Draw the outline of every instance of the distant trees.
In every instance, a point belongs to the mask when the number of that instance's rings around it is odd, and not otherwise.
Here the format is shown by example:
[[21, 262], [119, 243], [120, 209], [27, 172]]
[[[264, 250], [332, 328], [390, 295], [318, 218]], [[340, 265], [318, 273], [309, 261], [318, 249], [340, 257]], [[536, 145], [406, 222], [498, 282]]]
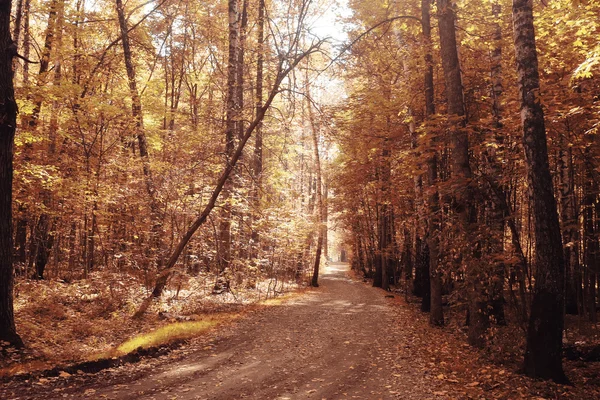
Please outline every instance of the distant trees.
[[[157, 297], [168, 288], [169, 277], [176, 268], [194, 273], [201, 269], [219, 279], [231, 280], [233, 285], [263, 277], [306, 280], [314, 264], [297, 255], [307, 253], [314, 261], [316, 224], [304, 200], [314, 195], [312, 138], [299, 127], [293, 108], [296, 102], [292, 73], [305, 59], [319, 52], [324, 42], [308, 34], [306, 20], [315, 8], [306, 2], [232, 1], [231, 19], [217, 1], [201, 2], [160, 0], [151, 2], [111, 0], [94, 6], [86, 0], [38, 2], [20, 1], [14, 9], [17, 45], [27, 54], [33, 43], [41, 43], [39, 72], [33, 80], [27, 65], [17, 65], [15, 79], [20, 116], [16, 139], [13, 210], [15, 217], [2, 239], [13, 237], [16, 242], [17, 272], [21, 277], [80, 279], [105, 269], [135, 276]], [[294, 160], [296, 141], [311, 150], [301, 163]], [[290, 179], [281, 169], [298, 171], [298, 179]], [[4, 303], [9, 310], [10, 289], [8, 285]], [[209, 228], [192, 237], [205, 221]], [[3, 273], [12, 277], [8, 263]], [[269, 112], [274, 105], [281, 114]]]
[[[524, 364], [527, 375], [564, 381], [561, 363], [561, 338], [563, 327], [563, 309], [594, 321], [597, 300], [599, 194], [594, 156], [598, 149], [593, 137], [598, 128], [590, 118], [597, 106], [598, 66], [592, 55], [597, 49], [591, 34], [571, 27], [596, 23], [589, 18], [598, 6], [589, 4], [572, 7], [565, 1], [545, 8], [533, 25], [532, 2], [514, 0], [512, 4], [500, 1], [469, 0], [458, 9], [452, 2], [436, 1], [437, 37], [431, 34], [429, 2], [409, 2], [399, 6], [377, 1], [366, 4], [352, 3], [356, 26], [350, 35], [357, 40], [345, 62], [348, 97], [338, 108], [336, 120], [340, 149], [335, 176], [336, 205], [347, 228], [353, 266], [379, 282], [384, 273], [379, 267], [386, 236], [377, 223], [386, 207], [390, 206], [395, 219], [391, 228], [396, 257], [415, 293], [423, 298], [422, 310], [430, 312], [431, 324], [443, 324], [442, 295], [450, 294], [452, 307], [466, 312], [469, 344], [480, 347], [485, 346], [494, 324], [507, 324], [506, 306], [512, 308], [510, 323], [529, 326]], [[391, 187], [383, 192], [380, 157], [390, 148]], [[389, 90], [370, 90], [381, 65], [392, 78]], [[385, 128], [376, 122], [392, 114], [391, 124]], [[576, 41], [578, 50], [563, 45], [568, 39]], [[404, 18], [418, 14], [420, 25]], [[504, 49], [514, 44], [516, 59]], [[543, 55], [537, 65], [536, 45]], [[571, 21], [556, 28], [556, 20]], [[514, 25], [514, 43], [509, 43]], [[385, 45], [394, 37], [394, 46]], [[562, 6], [570, 11], [565, 17]]]
[[[77, 279], [102, 268], [135, 275], [153, 290], [141, 310], [168, 287], [168, 278], [178, 268], [193, 270], [189, 261], [198, 258], [215, 279], [240, 280], [257, 273], [303, 279], [311, 273], [317, 285], [321, 253], [327, 254], [326, 233], [327, 203], [333, 203], [346, 230], [354, 267], [385, 290], [403, 275], [435, 326], [444, 324], [444, 295], [467, 317], [470, 344], [484, 347], [494, 324], [515, 323], [528, 326], [525, 370], [528, 375], [562, 381], [561, 350], [564, 311], [593, 321], [597, 319], [600, 234], [600, 191], [598, 187], [598, 43], [593, 33], [600, 5], [559, 0], [548, 5], [534, 22], [532, 0], [467, 0], [459, 9], [448, 0], [395, 2], [349, 2], [354, 11], [347, 54], [341, 55], [345, 92], [335, 107], [316, 108], [325, 48], [306, 26], [312, 9], [311, 1], [274, 2], [262, 0], [191, 1], [106, 1], [110, 7], [93, 6], [85, 0], [36, 2], [21, 0], [15, 5], [14, 38], [27, 58], [34, 43], [40, 43], [38, 74], [32, 77], [27, 63], [16, 66], [14, 97], [10, 65], [15, 52], [10, 37], [11, 2], [2, 2], [0, 43], [8, 50], [0, 69], [0, 88], [3, 92], [0, 224], [0, 338], [18, 345], [11, 304], [13, 257], [23, 277]], [[323, 143], [334, 143], [330, 153]], [[336, 160], [323, 161], [334, 152]]]

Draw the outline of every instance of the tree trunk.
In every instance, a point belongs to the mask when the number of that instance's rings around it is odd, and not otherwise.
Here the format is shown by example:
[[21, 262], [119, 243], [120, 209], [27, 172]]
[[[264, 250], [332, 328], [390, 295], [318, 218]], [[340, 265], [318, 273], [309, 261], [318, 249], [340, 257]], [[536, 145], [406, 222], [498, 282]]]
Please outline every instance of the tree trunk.
[[[431, 262], [430, 258], [432, 254], [429, 248], [429, 238], [425, 238], [427, 239], [422, 247], [422, 252], [420, 257], [423, 268], [421, 274], [420, 279], [415, 279], [420, 281], [422, 286], [421, 312], [430, 312], [431, 308], [431, 277], [430, 270]], [[437, 268], [437, 261], [435, 264]]]
[[[31, 248], [36, 249], [29, 255], [32, 257], [28, 263], [35, 264], [35, 270], [32, 277], [34, 279], [44, 279], [43, 274], [52, 246], [53, 234], [49, 230], [51, 226], [50, 218], [46, 210], [51, 209], [51, 194], [48, 190], [43, 189], [41, 194], [42, 202], [44, 207], [34, 228], [33, 234], [31, 238], [33, 242]], [[47, 28], [46, 27], [44, 46], [41, 56], [37, 84], [38, 87], [44, 87], [48, 82], [48, 78], [50, 59], [55, 44], [55, 38], [58, 30], [63, 30], [61, 25], [64, 7], [64, 0], [53, 0], [50, 6]], [[32, 113], [27, 122], [30, 130], [35, 131], [39, 126], [39, 117], [43, 104], [44, 98], [39, 95], [34, 100], [34, 107]], [[23, 151], [28, 153], [32, 151], [31, 145], [26, 145]], [[27, 207], [23, 207], [22, 213], [27, 213]], [[23, 158], [29, 158], [27, 154]]]
[[[432, 260], [431, 255], [431, 246], [437, 252], [437, 237], [433, 238], [432, 233], [438, 236], [439, 232], [432, 232], [432, 227], [436, 225], [434, 219], [437, 212], [438, 193], [436, 188], [437, 170], [437, 149], [428, 149], [425, 156], [427, 165], [426, 190], [416, 189], [421, 191], [427, 207], [423, 207], [423, 219], [425, 220], [424, 241], [417, 239], [415, 253], [416, 260], [415, 269], [414, 294], [422, 298], [421, 310], [428, 313], [431, 309], [431, 266], [436, 272], [438, 267], [438, 258], [437, 253]], [[426, 128], [429, 119], [435, 114], [433, 68], [433, 63], [431, 39], [430, 0], [421, 0], [422, 30], [425, 66], [424, 77], [425, 107], [425, 124]], [[424, 184], [422, 178], [420, 184]]]
[[383, 147], [381, 159], [382, 161], [380, 176], [381, 176], [380, 189], [381, 191], [380, 196], [381, 202], [378, 221], [379, 229], [379, 258], [380, 272], [381, 276], [380, 280], [374, 280], [374, 286], [380, 282], [377, 286], [385, 290], [389, 290], [389, 278], [388, 273], [391, 262], [392, 248], [392, 236], [391, 215], [392, 211], [389, 199], [389, 191], [391, 184], [390, 141], [387, 137], [383, 143]]
[[[30, 6], [31, 0], [25, 0], [25, 8], [23, 18], [24, 19], [23, 24], [24, 37], [23, 38], [23, 55], [25, 58], [29, 58], [30, 52], [30, 34], [29, 30], [30, 24]], [[24, 63], [23, 68], [23, 85], [28, 87], [29, 79], [29, 63]]]
[[595, 323], [597, 318], [596, 313], [596, 277], [598, 253], [598, 232], [596, 228], [596, 218], [595, 214], [596, 208], [596, 198], [595, 187], [591, 173], [587, 170], [585, 179], [583, 205], [584, 245], [584, 254], [585, 276], [584, 287], [586, 303], [584, 307], [591, 322]]
[[[493, 133], [494, 141], [497, 147], [490, 146], [486, 149], [487, 161], [491, 178], [501, 182], [503, 172], [501, 165], [497, 161], [497, 149], [504, 150], [504, 139], [502, 119], [502, 103], [501, 98], [503, 93], [502, 70], [502, 30], [499, 20], [501, 12], [501, 5], [495, 1], [492, 5], [492, 15], [494, 19], [493, 31], [494, 48], [492, 52], [491, 78], [492, 82], [492, 95]], [[490, 280], [489, 313], [497, 325], [506, 325], [506, 319], [504, 309], [505, 263], [501, 261], [494, 261]], [[485, 208], [489, 211], [491, 222], [492, 234], [489, 241], [489, 251], [493, 258], [502, 258], [503, 252], [503, 242], [505, 227], [504, 210], [493, 200], [495, 196], [492, 192]], [[499, 196], [507, 197], [505, 187], [501, 183]]]
[[427, 239], [429, 254], [429, 267], [430, 297], [430, 324], [436, 326], [442, 326], [444, 323], [444, 319], [442, 301], [442, 273], [439, 268], [439, 236], [441, 233], [441, 227], [439, 215], [439, 196], [436, 187], [438, 177], [437, 166], [437, 156], [433, 155], [428, 160], [428, 185], [430, 189], [428, 202], [429, 212], [429, 221]]
[[[155, 183], [151, 169], [146, 136], [144, 131], [143, 116], [141, 101], [137, 87], [136, 74], [132, 56], [128, 33], [127, 22], [125, 18], [125, 12], [122, 0], [115, 0], [118, 20], [120, 29], [124, 60], [128, 79], [128, 83], [132, 102], [132, 115], [135, 125], [135, 135], [137, 139], [145, 184], [147, 194], [149, 198], [151, 218], [151, 248], [155, 248], [158, 254], [162, 251], [162, 220], [160, 204], [157, 198]], [[162, 264], [162, 257], [159, 255], [156, 261], [158, 265]]]
[[[322, 192], [323, 188], [321, 164], [319, 148], [319, 133], [312, 108], [313, 106], [311, 102], [307, 101], [308, 112], [311, 128], [314, 160], [316, 173], [316, 195], [317, 205], [316, 210], [318, 221], [318, 233], [317, 246], [313, 268], [313, 272], [311, 282], [311, 286], [315, 287], [319, 286], [318, 281], [321, 257], [324, 239], [324, 233], [327, 228], [325, 224], [324, 205]], [[307, 96], [310, 100], [310, 90], [307, 82], [306, 89]]]
[[[48, 189], [43, 188], [40, 195], [44, 208], [35, 227], [34, 236], [36, 242], [35, 261], [34, 259], [35, 269], [32, 279], [44, 279], [44, 272], [54, 243], [55, 235], [54, 230], [56, 223], [56, 217], [50, 217], [47, 211], [53, 209], [52, 192]], [[62, 33], [64, 22], [64, 0], [52, 2], [50, 13], [43, 56], [40, 65], [40, 72], [38, 76], [38, 86], [43, 86], [48, 82], [49, 64], [53, 49], [62, 46]], [[53, 111], [48, 132], [49, 142], [45, 157], [48, 164], [54, 161], [56, 150], [56, 136], [58, 129], [57, 113], [55, 111], [57, 104], [53, 101]], [[34, 130], [39, 127], [39, 115], [44, 101], [41, 97], [36, 100], [32, 118], [29, 122], [29, 126]], [[56, 87], [60, 86], [61, 74], [61, 61], [56, 61], [54, 69], [54, 76], [53, 83]]]
[[[226, 121], [225, 144], [226, 161], [229, 165], [234, 150], [241, 112], [239, 101], [239, 93], [237, 86], [239, 82], [237, 76], [240, 70], [239, 63], [240, 21], [239, 0], [228, 0], [228, 7], [229, 29], [229, 54], [228, 59]], [[219, 228], [219, 261], [221, 271], [228, 267], [231, 260], [231, 220], [232, 208], [230, 200], [234, 186], [233, 180], [229, 179], [224, 186], [222, 199], [223, 203]]]
[[[48, 81], [47, 75], [49, 71], [50, 59], [54, 45], [55, 47], [55, 38], [58, 19], [59, 9], [64, 11], [64, 0], [52, 0], [50, 8], [45, 36], [44, 47], [41, 55], [38, 76], [37, 86], [40, 87], [47, 85]], [[38, 97], [34, 99], [34, 108], [28, 122], [30, 128], [35, 129], [38, 127], [38, 121], [44, 99], [39, 94]]]
[[15, 19], [14, 23], [12, 39], [17, 47], [18, 49], [20, 36], [21, 29], [21, 25], [23, 13], [23, 0], [18, 0], [17, 5]]
[[54, 228], [54, 220], [51, 221], [49, 216], [47, 213], [43, 213], [39, 219], [35, 229], [36, 235], [34, 239], [36, 242], [36, 248], [34, 264], [35, 269], [33, 274], [32, 279], [40, 280], [44, 279], [44, 273], [54, 241], [55, 236], [53, 232]]
[[529, 187], [533, 211], [535, 244], [535, 285], [533, 294], [524, 361], [524, 371], [530, 377], [552, 379], [558, 382], [563, 382], [567, 380], [562, 367], [562, 339], [564, 323], [564, 262], [560, 229], [549, 166], [543, 108], [540, 103], [538, 66], [533, 19], [532, 0], [513, 0], [513, 17], [514, 39], [521, 109], [521, 117]]
[[450, 0], [437, 0], [441, 56], [445, 82], [446, 86], [447, 112], [451, 120], [452, 140], [452, 167], [453, 179], [456, 183], [455, 198], [455, 210], [458, 215], [465, 239], [464, 247], [465, 251], [463, 259], [467, 264], [467, 278], [469, 289], [469, 311], [470, 315], [469, 334], [469, 342], [474, 345], [480, 345], [483, 334], [487, 328], [487, 314], [474, 317], [474, 313], [487, 312], [487, 307], [482, 304], [484, 300], [483, 287], [484, 278], [477, 261], [479, 244], [471, 241], [473, 227], [476, 221], [476, 215], [470, 183], [472, 174], [469, 159], [469, 147], [468, 136], [465, 126], [465, 111], [462, 80], [457, 46], [455, 20], [455, 12]]
[[0, 339], [16, 347], [22, 347], [23, 343], [16, 331], [13, 306], [13, 249], [12, 212], [13, 151], [16, 122], [17, 107], [14, 94], [12, 64], [13, 58], [16, 54], [16, 46], [11, 39], [10, 26], [11, 0], [0, 0], [0, 46], [3, 50], [0, 60], [0, 96], [2, 100], [0, 104], [0, 237]]
[[329, 244], [328, 239], [329, 241], [328, 230], [328, 217], [329, 219], [328, 205], [329, 187], [327, 175], [323, 179], [323, 191], [322, 196], [323, 202], [322, 206], [323, 214], [322, 218], [323, 230], [323, 254], [326, 260], [329, 260]]
[[[261, 193], [263, 186], [263, 138], [262, 121], [257, 125], [256, 132], [255, 144], [253, 153], [254, 159], [253, 171], [254, 175], [253, 203], [253, 209], [254, 213], [253, 218], [253, 225], [252, 240], [254, 248], [253, 255], [257, 256], [260, 245], [260, 234], [255, 226], [255, 223], [259, 215]], [[257, 50], [256, 88], [255, 116], [258, 115], [262, 107], [263, 97], [263, 77], [265, 42], [264, 34], [265, 14], [265, 0], [258, 0], [257, 42], [258, 47]]]
[[559, 203], [560, 209], [561, 224], [563, 235], [563, 243], [565, 258], [565, 281], [566, 286], [565, 299], [565, 310], [567, 314], [577, 314], [578, 310], [577, 297], [578, 293], [577, 286], [577, 275], [580, 269], [579, 262], [578, 246], [575, 244], [578, 240], [577, 235], [577, 214], [574, 178], [573, 160], [571, 147], [561, 137], [560, 149], [558, 162], [560, 185], [560, 199]]

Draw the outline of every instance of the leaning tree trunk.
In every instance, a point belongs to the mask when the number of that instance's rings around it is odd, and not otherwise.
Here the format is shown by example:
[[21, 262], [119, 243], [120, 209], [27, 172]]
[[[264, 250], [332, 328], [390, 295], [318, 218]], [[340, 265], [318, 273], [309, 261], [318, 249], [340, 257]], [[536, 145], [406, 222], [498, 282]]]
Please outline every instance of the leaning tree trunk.
[[280, 60], [278, 66], [274, 83], [264, 104], [260, 111], [246, 129], [243, 137], [234, 149], [230, 162], [226, 164], [216, 184], [208, 201], [203, 210], [200, 214], [194, 221], [179, 241], [177, 245], [172, 252], [163, 269], [157, 278], [154, 290], [151, 296], [146, 298], [134, 316], [138, 318], [144, 314], [150, 305], [153, 298], [158, 297], [162, 294], [162, 289], [170, 276], [173, 273], [175, 265], [183, 251], [197, 230], [204, 224], [214, 208], [221, 194], [226, 183], [229, 179], [236, 164], [240, 158], [247, 142], [255, 130], [257, 126], [264, 118], [277, 94], [279, 93], [281, 84], [303, 59], [309, 56], [320, 49], [323, 41], [319, 41], [311, 46], [306, 50], [301, 52], [296, 48], [291, 49], [290, 52], [295, 51], [297, 55], [293, 58], [288, 60]]
[[564, 303], [564, 262], [561, 237], [552, 179], [549, 166], [543, 108], [540, 102], [538, 64], [533, 19], [532, 0], [513, 0], [513, 20], [515, 55], [517, 67], [523, 136], [528, 178], [534, 221], [535, 250], [535, 282], [528, 328], [526, 350], [524, 360], [524, 371], [528, 376], [564, 382], [566, 378], [562, 365], [562, 339], [564, 323], [563, 309]]
[[12, 63], [13, 58], [16, 54], [16, 46], [11, 39], [10, 26], [11, 0], [0, 0], [0, 45], [3, 50], [0, 60], [0, 111], [0, 244], [0, 341], [5, 341], [16, 347], [22, 347], [23, 343], [15, 328], [13, 305], [13, 243], [12, 220], [12, 190], [13, 168], [13, 152], [16, 121], [17, 107], [14, 95]]

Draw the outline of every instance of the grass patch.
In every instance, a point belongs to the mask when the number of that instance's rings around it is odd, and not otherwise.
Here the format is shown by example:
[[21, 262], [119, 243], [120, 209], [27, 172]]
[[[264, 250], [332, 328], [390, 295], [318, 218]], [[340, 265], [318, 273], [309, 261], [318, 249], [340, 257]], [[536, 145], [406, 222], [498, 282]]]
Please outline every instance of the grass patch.
[[91, 357], [91, 360], [123, 356], [133, 352], [139, 348], [146, 349], [170, 343], [176, 340], [189, 339], [197, 336], [203, 333], [225, 321], [233, 319], [235, 315], [227, 315], [199, 321], [181, 322], [172, 323], [161, 327], [153, 331], [135, 336], [119, 345], [119, 346], [110, 350]]
[[120, 345], [116, 349], [117, 355], [122, 355], [127, 354], [141, 347], [146, 348], [154, 347], [179, 339], [187, 339], [198, 335], [217, 325], [221, 321], [215, 319], [211, 320], [173, 323], [159, 328], [154, 331], [136, 336]]

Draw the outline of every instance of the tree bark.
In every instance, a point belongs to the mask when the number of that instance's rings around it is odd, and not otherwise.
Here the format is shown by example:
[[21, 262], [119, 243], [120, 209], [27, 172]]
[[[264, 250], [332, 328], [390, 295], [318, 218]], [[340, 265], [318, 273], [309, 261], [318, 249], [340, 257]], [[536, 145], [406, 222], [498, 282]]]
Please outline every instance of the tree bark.
[[533, 19], [532, 0], [513, 0], [513, 17], [514, 43], [517, 69], [523, 133], [523, 143], [525, 151], [528, 181], [533, 211], [535, 244], [535, 285], [533, 294], [524, 361], [524, 371], [530, 377], [552, 379], [558, 382], [563, 382], [567, 380], [562, 367], [562, 339], [564, 324], [563, 308], [564, 304], [564, 262], [560, 229], [549, 166], [543, 110], [540, 101], [540, 94], [538, 66]]
[[[226, 131], [225, 132], [225, 143], [226, 163], [231, 163], [231, 158], [235, 148], [236, 138], [239, 133], [238, 128], [240, 120], [241, 106], [239, 102], [238, 75], [240, 71], [239, 62], [240, 53], [239, 49], [240, 23], [239, 0], [228, 0], [229, 40], [229, 49], [227, 75]], [[219, 262], [221, 271], [228, 267], [231, 260], [231, 221], [232, 207], [229, 201], [234, 187], [233, 179], [229, 179], [225, 184], [222, 197], [223, 205], [220, 216], [219, 231]]]
[[[486, 151], [487, 161], [489, 168], [491, 179], [502, 180], [502, 168], [497, 159], [497, 148], [501, 152], [504, 148], [504, 140], [502, 118], [502, 103], [501, 98], [503, 93], [502, 70], [502, 30], [499, 21], [501, 10], [501, 5], [495, 1], [492, 5], [492, 15], [494, 19], [493, 30], [493, 36], [494, 46], [491, 57], [492, 63], [491, 67], [492, 93], [493, 136], [496, 146], [489, 146]], [[494, 261], [493, 269], [490, 280], [489, 313], [497, 325], [506, 325], [506, 319], [504, 310], [505, 263], [502, 261]], [[492, 234], [489, 241], [489, 251], [493, 258], [502, 258], [503, 249], [503, 240], [505, 228], [504, 211], [494, 200], [494, 192], [489, 197], [486, 207], [489, 211], [491, 221]], [[500, 184], [501, 191], [500, 195], [506, 197], [505, 185]]]
[[588, 319], [593, 323], [597, 322], [596, 307], [596, 276], [599, 246], [598, 245], [598, 233], [595, 213], [596, 209], [596, 193], [594, 193], [596, 189], [590, 172], [586, 171], [585, 177], [583, 205], [584, 251], [583, 258], [585, 269], [585, 274], [584, 287], [586, 303], [583, 308], [587, 311]]
[[[392, 232], [391, 215], [392, 211], [389, 196], [389, 191], [391, 184], [390, 144], [389, 138], [385, 138], [383, 142], [383, 146], [381, 158], [380, 185], [380, 198], [381, 204], [378, 218], [379, 232], [379, 249], [378, 249], [380, 261], [379, 262], [381, 276], [379, 280], [374, 280], [374, 286], [380, 287], [385, 290], [389, 290], [389, 271], [391, 262], [392, 250]], [[378, 281], [381, 284], [377, 285]]]
[[[30, 259], [29, 264], [35, 264], [35, 270], [32, 276], [33, 279], [43, 279], [43, 273], [49, 257], [49, 253], [52, 247], [53, 235], [50, 229], [53, 223], [50, 223], [50, 218], [46, 210], [51, 208], [51, 194], [48, 190], [43, 189], [41, 194], [42, 202], [45, 208], [41, 213], [36, 224], [33, 228]], [[62, 28], [59, 22], [62, 18], [64, 7], [64, 0], [53, 0], [50, 6], [49, 16], [45, 34], [44, 47], [41, 55], [37, 83], [38, 88], [45, 86], [48, 82], [48, 77], [50, 61], [52, 50], [56, 44], [55, 39], [57, 31]], [[27, 124], [30, 130], [35, 131], [39, 126], [39, 116], [45, 99], [39, 95], [34, 100], [34, 107], [31, 116], [27, 119]], [[23, 151], [25, 153], [30, 153], [32, 150], [32, 145], [26, 144]], [[22, 207], [21, 214], [27, 213], [27, 207]], [[24, 158], [29, 158], [29, 154], [25, 154]]]
[[[23, 38], [23, 55], [25, 58], [29, 58], [30, 52], [30, 34], [29, 30], [30, 24], [30, 6], [31, 0], [25, 0], [25, 8], [23, 18], [24, 19], [23, 24], [24, 37]], [[23, 68], [23, 85], [27, 86], [29, 82], [29, 63], [24, 63]]]
[[11, 38], [10, 31], [11, 0], [0, 0], [0, 46], [3, 50], [0, 57], [0, 113], [0, 250], [0, 339], [16, 347], [22, 347], [23, 343], [16, 331], [13, 304], [13, 248], [12, 211], [13, 152], [17, 110], [17, 106], [14, 95], [12, 64], [17, 49]]
[[578, 294], [576, 277], [580, 270], [578, 248], [576, 244], [578, 241], [578, 228], [574, 175], [572, 149], [561, 137], [559, 157], [558, 159], [560, 196], [559, 206], [561, 211], [560, 213], [565, 259], [565, 279], [566, 283], [565, 302], [565, 310], [567, 314], [578, 314], [578, 305], [577, 296]]
[[[265, 42], [264, 34], [265, 14], [265, 0], [258, 0], [257, 42], [256, 92], [255, 109], [255, 115], [258, 115], [262, 107], [263, 97], [263, 78]], [[253, 203], [254, 214], [252, 222], [256, 222], [259, 212], [261, 193], [263, 185], [263, 139], [262, 120], [257, 126], [256, 130], [255, 143], [253, 154], [254, 158], [253, 172], [254, 176]], [[260, 247], [260, 234], [257, 229], [253, 224], [252, 240], [254, 248], [253, 255], [257, 255], [258, 248]]]
[[428, 184], [430, 191], [428, 201], [429, 214], [428, 219], [428, 229], [427, 240], [429, 256], [430, 310], [430, 324], [436, 326], [440, 326], [444, 325], [444, 319], [442, 301], [442, 273], [439, 268], [439, 236], [441, 233], [441, 226], [439, 216], [439, 196], [436, 187], [438, 177], [437, 164], [437, 155], [429, 156], [428, 163]]
[[311, 286], [318, 287], [318, 280], [320, 268], [320, 263], [324, 239], [324, 233], [326, 229], [324, 222], [324, 205], [322, 192], [323, 192], [322, 186], [323, 188], [321, 165], [319, 146], [319, 134], [312, 107], [313, 106], [310, 100], [310, 91], [308, 82], [306, 86], [307, 98], [308, 98], [307, 105], [312, 137], [314, 162], [316, 173], [316, 197], [317, 203], [316, 212], [318, 220], [317, 228], [318, 230], [317, 246], [316, 251], [311, 282]]
[[[162, 214], [160, 204], [157, 198], [155, 182], [151, 169], [146, 136], [144, 131], [143, 114], [141, 100], [137, 86], [136, 73], [131, 50], [124, 7], [122, 0], [115, 0], [118, 20], [120, 29], [124, 60], [128, 79], [128, 83], [132, 102], [132, 115], [135, 125], [135, 135], [137, 140], [146, 190], [148, 196], [151, 216], [151, 246], [159, 254], [162, 250]], [[162, 257], [159, 255], [156, 260], [158, 265], [162, 264]]]
[[487, 329], [487, 307], [485, 303], [483, 283], [485, 280], [481, 273], [479, 263], [475, 261], [478, 257], [478, 244], [471, 241], [473, 227], [476, 221], [476, 215], [470, 181], [472, 176], [469, 158], [469, 147], [468, 136], [465, 126], [466, 122], [463, 89], [456, 37], [456, 18], [453, 6], [449, 0], [437, 0], [441, 56], [446, 90], [447, 106], [447, 113], [450, 119], [452, 134], [452, 167], [453, 179], [456, 183], [455, 198], [455, 211], [458, 215], [465, 239], [463, 257], [467, 263], [468, 299], [470, 320], [469, 329], [469, 343], [476, 346], [481, 346], [484, 334]]

